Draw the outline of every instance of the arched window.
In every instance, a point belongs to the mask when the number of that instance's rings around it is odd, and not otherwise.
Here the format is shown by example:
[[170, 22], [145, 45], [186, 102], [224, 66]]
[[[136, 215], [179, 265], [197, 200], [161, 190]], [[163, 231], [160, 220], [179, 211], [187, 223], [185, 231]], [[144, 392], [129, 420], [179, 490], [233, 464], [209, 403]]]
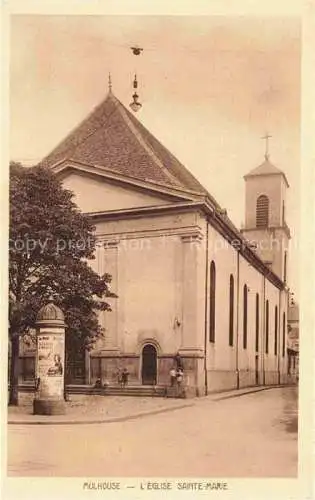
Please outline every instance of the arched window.
[[265, 334], [266, 332], [265, 341], [265, 351], [267, 355], [269, 351], [269, 302], [270, 301], [266, 300], [265, 319]]
[[286, 316], [284, 311], [283, 314], [283, 333], [282, 350], [282, 354], [283, 358], [285, 356], [286, 340]]
[[269, 200], [267, 196], [265, 195], [260, 195], [257, 200], [256, 207], [256, 227], [268, 227], [269, 219]]
[[209, 333], [209, 338], [210, 342], [215, 342], [215, 304], [216, 282], [216, 270], [214, 261], [211, 261], [210, 270], [210, 312]]
[[258, 352], [259, 350], [259, 295], [257, 292], [256, 297], [256, 309], [255, 334], [256, 332], [255, 341], [255, 351]]
[[275, 319], [274, 336], [275, 334], [274, 341], [274, 354], [277, 355], [278, 349], [278, 308], [279, 307], [275, 306]]
[[229, 345], [233, 347], [234, 321], [234, 278], [232, 274], [230, 275], [229, 294]]
[[247, 347], [247, 314], [248, 304], [247, 306], [248, 298], [248, 290], [247, 285], [244, 285], [243, 292], [243, 348], [246, 349]]

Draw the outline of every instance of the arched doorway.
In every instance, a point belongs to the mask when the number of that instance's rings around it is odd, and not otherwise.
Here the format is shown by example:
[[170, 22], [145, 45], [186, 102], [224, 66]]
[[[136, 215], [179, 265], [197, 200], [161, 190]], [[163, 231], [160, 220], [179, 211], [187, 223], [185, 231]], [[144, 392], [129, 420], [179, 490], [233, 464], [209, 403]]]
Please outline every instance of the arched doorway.
[[157, 350], [153, 344], [147, 344], [143, 347], [142, 354], [142, 385], [156, 385], [157, 379]]

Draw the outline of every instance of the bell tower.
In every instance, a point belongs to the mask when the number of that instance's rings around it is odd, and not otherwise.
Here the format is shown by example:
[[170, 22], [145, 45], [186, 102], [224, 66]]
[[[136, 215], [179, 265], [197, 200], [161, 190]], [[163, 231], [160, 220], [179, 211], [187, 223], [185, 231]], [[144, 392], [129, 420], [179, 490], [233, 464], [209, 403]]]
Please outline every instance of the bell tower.
[[271, 136], [266, 135], [266, 150], [264, 162], [244, 176], [246, 186], [245, 190], [246, 194], [245, 207], [245, 227], [241, 230], [245, 237], [252, 245], [258, 255], [282, 281], [287, 282], [287, 273], [288, 245], [290, 237], [290, 232], [286, 222], [286, 193], [289, 186], [287, 179], [284, 173], [272, 164], [269, 159], [268, 148], [268, 138]]

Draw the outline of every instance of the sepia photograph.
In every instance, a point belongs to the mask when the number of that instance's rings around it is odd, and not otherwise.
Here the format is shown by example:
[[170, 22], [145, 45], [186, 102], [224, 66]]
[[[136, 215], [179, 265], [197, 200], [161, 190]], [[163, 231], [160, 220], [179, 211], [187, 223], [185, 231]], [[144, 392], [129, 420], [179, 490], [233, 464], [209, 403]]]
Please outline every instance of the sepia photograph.
[[165, 15], [81, 15], [17, 14], [10, 16], [9, 53], [9, 261], [8, 277], [7, 428], [6, 473], [9, 478], [81, 478], [81, 490], [113, 495], [117, 490], [168, 493], [186, 491], [208, 495], [229, 489], [228, 479], [297, 479], [299, 454], [300, 295], [301, 145], [301, 87], [302, 25], [299, 16]]

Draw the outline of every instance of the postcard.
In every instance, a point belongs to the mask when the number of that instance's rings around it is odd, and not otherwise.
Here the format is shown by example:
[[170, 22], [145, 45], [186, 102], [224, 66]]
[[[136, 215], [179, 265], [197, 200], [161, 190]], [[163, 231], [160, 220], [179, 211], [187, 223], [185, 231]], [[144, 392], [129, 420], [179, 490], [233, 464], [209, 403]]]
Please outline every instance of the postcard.
[[310, 123], [308, 23], [312, 10], [293, 2], [281, 5], [217, 2], [175, 4], [130, 2], [11, 2], [4, 4], [4, 121], [9, 120], [3, 136], [8, 177], [3, 182], [5, 248], [3, 258], [5, 299], [3, 349], [3, 460], [3, 498], [152, 498], [157, 495], [227, 498], [311, 498], [311, 389], [310, 385], [313, 349], [309, 278], [312, 268], [312, 192]]

